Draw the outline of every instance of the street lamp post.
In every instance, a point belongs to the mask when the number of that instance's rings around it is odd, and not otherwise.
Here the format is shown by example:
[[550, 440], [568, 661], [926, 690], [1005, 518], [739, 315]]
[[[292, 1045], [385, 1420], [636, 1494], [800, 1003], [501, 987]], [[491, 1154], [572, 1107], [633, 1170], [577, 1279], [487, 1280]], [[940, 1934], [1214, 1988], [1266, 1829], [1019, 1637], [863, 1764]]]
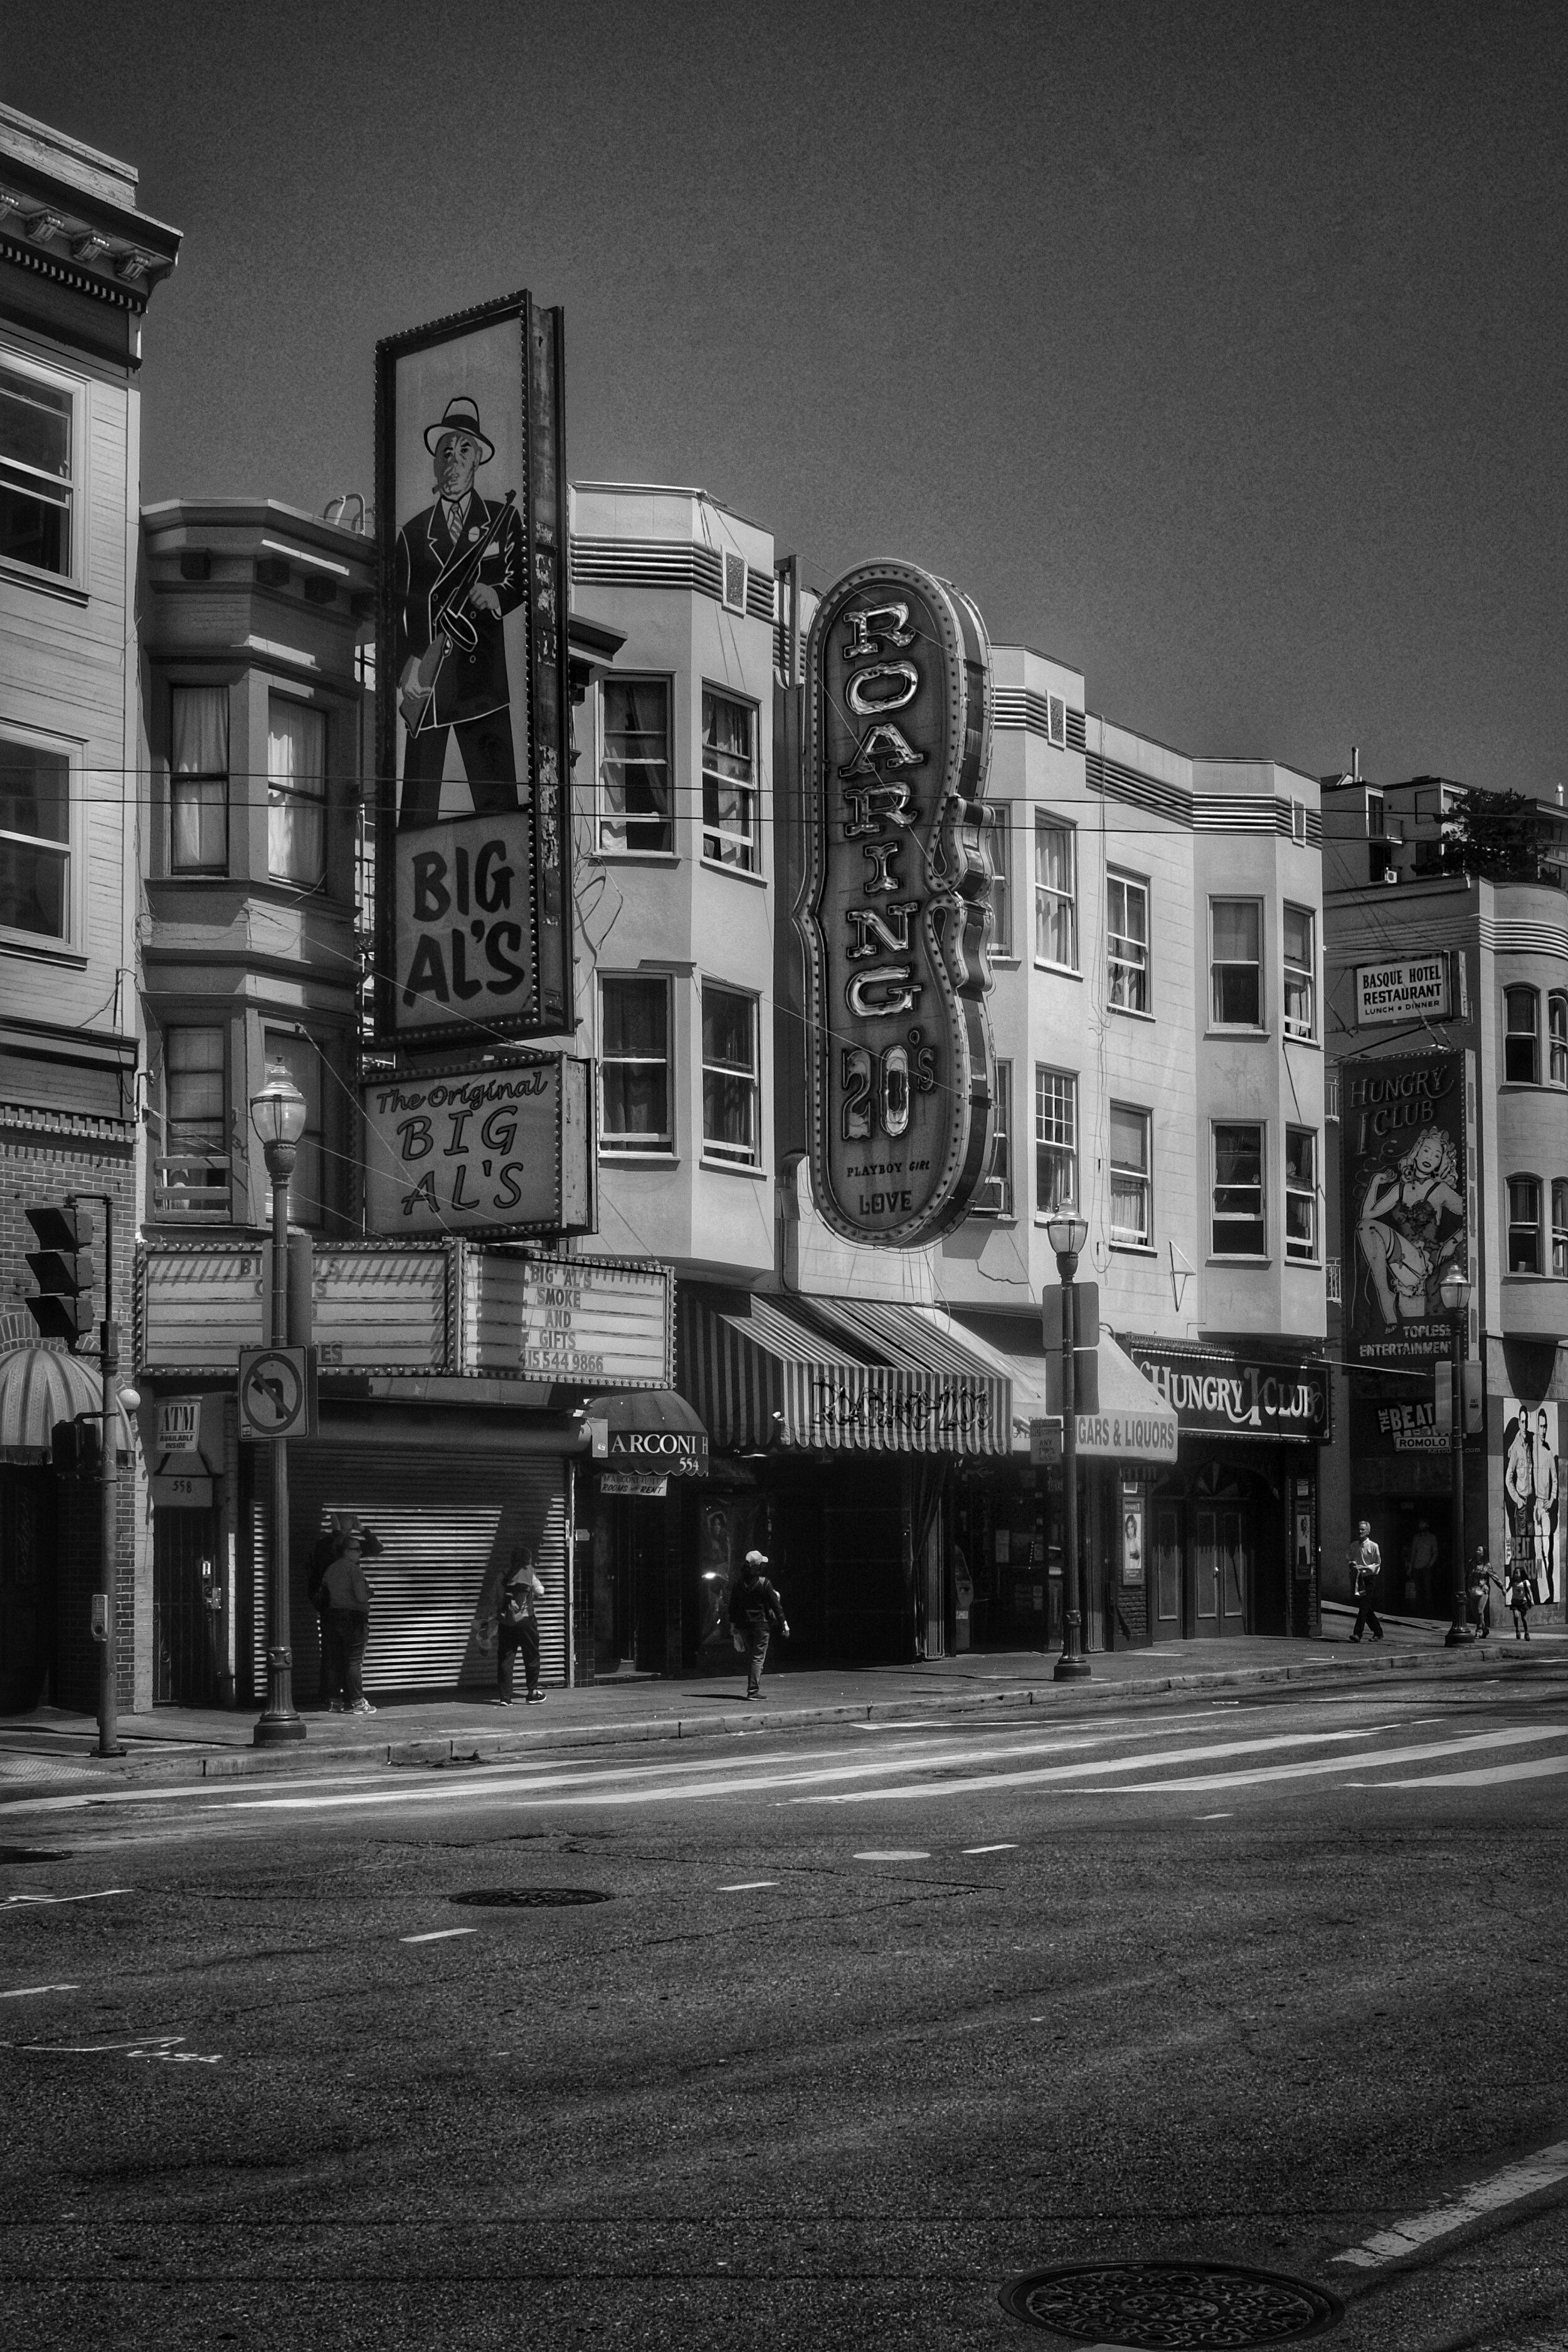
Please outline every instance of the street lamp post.
[[[306, 1726], [292, 1702], [289, 1603], [289, 1506], [287, 1438], [269, 1439], [272, 1502], [267, 1659], [268, 1686], [265, 1706], [255, 1728], [254, 1744], [259, 1747], [296, 1743], [306, 1738]], [[249, 1103], [252, 1124], [261, 1143], [271, 1190], [272, 1262], [270, 1344], [281, 1347], [289, 1342], [288, 1276], [288, 1193], [308, 1106], [280, 1061], [270, 1066], [264, 1087]]]
[[1062, 1286], [1063, 1538], [1064, 1612], [1062, 1652], [1054, 1667], [1055, 1680], [1088, 1679], [1091, 1670], [1082, 1649], [1079, 1545], [1078, 1541], [1076, 1348], [1077, 1344], [1076, 1274], [1079, 1259], [1087, 1241], [1088, 1221], [1072, 1213], [1058, 1213], [1047, 1220], [1047, 1236], [1055, 1255]]
[[1465, 1543], [1463, 1367], [1467, 1318], [1471, 1286], [1466, 1273], [1451, 1263], [1439, 1282], [1439, 1295], [1444, 1310], [1451, 1318], [1452, 1343], [1452, 1415], [1450, 1433], [1452, 1533], [1451, 1541], [1455, 1594], [1453, 1621], [1446, 1638], [1446, 1647], [1460, 1646], [1470, 1638], [1467, 1625]]

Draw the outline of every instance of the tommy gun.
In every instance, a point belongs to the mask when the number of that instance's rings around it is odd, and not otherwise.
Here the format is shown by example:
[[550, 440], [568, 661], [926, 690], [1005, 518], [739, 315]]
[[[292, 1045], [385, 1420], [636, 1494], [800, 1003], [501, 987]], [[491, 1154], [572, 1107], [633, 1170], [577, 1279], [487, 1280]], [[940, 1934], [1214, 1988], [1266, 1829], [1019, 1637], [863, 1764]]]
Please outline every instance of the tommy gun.
[[399, 681], [399, 702], [409, 734], [417, 730], [427, 711], [442, 664], [455, 645], [468, 651], [478, 643], [477, 628], [463, 606], [478, 580], [481, 563], [515, 505], [516, 490], [510, 488], [484, 534], [463, 558], [444, 593], [433, 621], [431, 640], [422, 655], [409, 657]]

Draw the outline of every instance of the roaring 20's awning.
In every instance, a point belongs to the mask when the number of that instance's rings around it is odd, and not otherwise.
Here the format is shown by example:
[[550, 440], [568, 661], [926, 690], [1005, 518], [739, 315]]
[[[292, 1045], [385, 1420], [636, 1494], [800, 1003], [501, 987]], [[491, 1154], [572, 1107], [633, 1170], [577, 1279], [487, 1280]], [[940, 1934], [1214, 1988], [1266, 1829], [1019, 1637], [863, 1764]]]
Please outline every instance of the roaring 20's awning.
[[1009, 1381], [937, 1319], [910, 1308], [871, 1302], [765, 1297], [733, 1292], [701, 1291], [682, 1286], [681, 1387], [701, 1415], [715, 1446], [727, 1450], [788, 1448], [958, 1454], [1005, 1454], [1011, 1444]]

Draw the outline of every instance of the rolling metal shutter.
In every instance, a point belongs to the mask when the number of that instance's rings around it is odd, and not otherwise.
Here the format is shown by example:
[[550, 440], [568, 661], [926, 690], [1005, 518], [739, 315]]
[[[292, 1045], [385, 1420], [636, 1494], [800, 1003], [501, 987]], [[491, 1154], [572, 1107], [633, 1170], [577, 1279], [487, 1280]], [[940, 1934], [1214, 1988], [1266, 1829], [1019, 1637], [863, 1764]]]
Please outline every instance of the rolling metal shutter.
[[[567, 1675], [567, 1468], [558, 1456], [321, 1444], [290, 1452], [291, 1622], [295, 1704], [312, 1705], [320, 1687], [319, 1620], [304, 1591], [309, 1556], [333, 1513], [349, 1512], [373, 1528], [384, 1550], [364, 1565], [375, 1596], [363, 1674], [366, 1693], [492, 1691], [496, 1681], [496, 1654], [479, 1649], [477, 1633], [481, 1598], [516, 1544], [531, 1546], [546, 1597], [539, 1603], [542, 1678], [547, 1685], [563, 1686]], [[253, 1509], [254, 1570], [251, 1656], [255, 1696], [265, 1696], [266, 1507], [259, 1501]]]

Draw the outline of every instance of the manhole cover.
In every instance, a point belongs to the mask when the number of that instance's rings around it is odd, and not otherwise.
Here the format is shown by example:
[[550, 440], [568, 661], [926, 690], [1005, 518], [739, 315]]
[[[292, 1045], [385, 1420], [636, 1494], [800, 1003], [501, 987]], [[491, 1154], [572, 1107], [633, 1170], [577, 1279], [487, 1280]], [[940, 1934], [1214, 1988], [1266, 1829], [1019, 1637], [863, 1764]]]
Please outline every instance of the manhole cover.
[[42, 1864], [61, 1862], [70, 1858], [69, 1850], [43, 1849], [26, 1846], [0, 1846], [0, 1864]]
[[1228, 2263], [1150, 2263], [1061, 2265], [1026, 2274], [1005, 2288], [1000, 2300], [1013, 2316], [1089, 2344], [1131, 2347], [1232, 2347], [1232, 2352], [1307, 2339], [1338, 2325], [1343, 2307], [1336, 2298], [1305, 2281]]
[[521, 1888], [468, 1890], [453, 1895], [450, 1899], [454, 1904], [478, 1907], [567, 1907], [595, 1904], [612, 1899], [605, 1891], [564, 1887], [525, 1887]]

